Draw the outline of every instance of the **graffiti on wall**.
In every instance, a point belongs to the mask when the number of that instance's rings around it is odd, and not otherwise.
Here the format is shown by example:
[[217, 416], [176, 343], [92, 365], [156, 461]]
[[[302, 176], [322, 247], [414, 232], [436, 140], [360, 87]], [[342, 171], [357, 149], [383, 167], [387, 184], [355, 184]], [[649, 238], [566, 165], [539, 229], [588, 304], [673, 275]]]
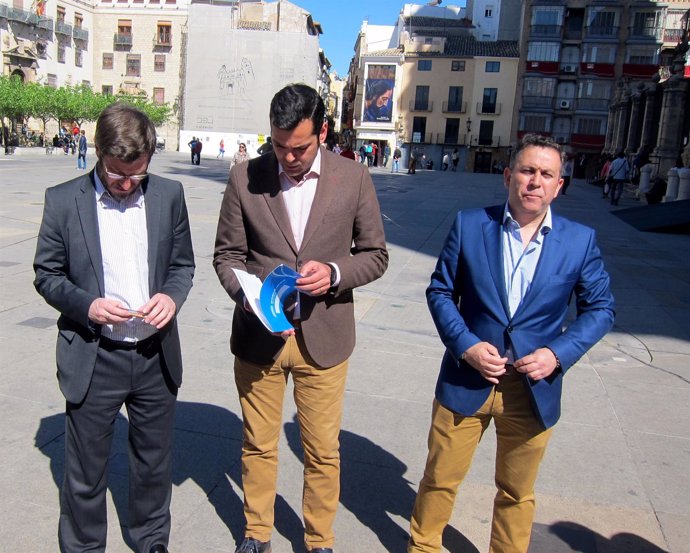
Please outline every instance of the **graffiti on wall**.
[[228, 69], [224, 63], [218, 71], [217, 76], [221, 95], [227, 96], [237, 94], [245, 95], [249, 79], [254, 80], [255, 78], [251, 61], [247, 58], [243, 56], [238, 67]]

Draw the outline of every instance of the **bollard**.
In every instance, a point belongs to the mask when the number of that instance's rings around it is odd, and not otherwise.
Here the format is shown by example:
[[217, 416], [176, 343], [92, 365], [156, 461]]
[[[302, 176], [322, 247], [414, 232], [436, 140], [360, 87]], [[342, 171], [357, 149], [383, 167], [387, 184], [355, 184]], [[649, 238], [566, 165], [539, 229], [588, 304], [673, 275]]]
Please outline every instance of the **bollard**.
[[642, 195], [650, 191], [652, 187], [651, 180], [651, 174], [653, 170], [653, 166], [650, 164], [645, 164], [640, 170], [640, 177], [639, 186], [638, 190], [640, 195]]
[[690, 199], [690, 168], [679, 168], [678, 171], [679, 180], [678, 189], [677, 200], [685, 200]]
[[669, 169], [667, 176], [667, 187], [666, 194], [662, 201], [665, 202], [675, 201], [677, 199], [678, 191], [679, 180], [678, 173], [678, 169], [674, 167], [674, 168]]

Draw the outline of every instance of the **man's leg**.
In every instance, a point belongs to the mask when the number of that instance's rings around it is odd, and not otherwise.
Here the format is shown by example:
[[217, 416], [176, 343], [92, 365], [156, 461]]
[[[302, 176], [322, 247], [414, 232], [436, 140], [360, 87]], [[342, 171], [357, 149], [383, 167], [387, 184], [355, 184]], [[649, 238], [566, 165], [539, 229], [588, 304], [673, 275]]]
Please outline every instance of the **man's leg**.
[[290, 349], [294, 387], [294, 398], [296, 403], [304, 456], [303, 514], [305, 526], [305, 543], [308, 550], [315, 548], [332, 548], [334, 541], [333, 525], [339, 501], [340, 485], [340, 468], [339, 437], [348, 361], [329, 368], [318, 368], [307, 354], [300, 335], [287, 341], [286, 349]]
[[278, 462], [278, 441], [281, 428], [283, 400], [286, 386], [287, 372], [282, 368], [284, 356], [282, 352], [274, 366], [257, 365], [236, 357], [234, 366], [235, 380], [239, 395], [243, 418], [242, 478], [244, 495], [244, 512], [246, 520], [245, 536], [264, 542], [270, 540], [274, 522], [274, 510]]
[[420, 484], [411, 519], [408, 553], [438, 553], [441, 549], [443, 531], [452, 513], [458, 488], [470, 468], [473, 455], [483, 433], [489, 425], [490, 416], [485, 413], [492, 399], [493, 393], [484, 405], [474, 416], [466, 417], [453, 412], [434, 400], [432, 412], [432, 421], [428, 439], [429, 452], [423, 477]]
[[170, 505], [172, 489], [172, 452], [173, 428], [177, 389], [168, 376], [158, 342], [154, 340], [142, 353], [132, 352], [132, 391], [126, 402], [129, 421], [129, 534], [140, 551], [146, 553], [156, 544], [167, 546], [171, 527]]
[[535, 417], [528, 394], [521, 376], [515, 374], [503, 377], [497, 387], [496, 400], [492, 411], [497, 434], [496, 483], [498, 490], [495, 498], [490, 547], [490, 553], [526, 553], [528, 549], [535, 509], [534, 486], [540, 466], [552, 429], [544, 430]]
[[64, 477], [60, 497], [59, 541], [61, 553], [80, 553], [84, 551], [103, 552], [106, 546], [107, 522], [106, 502], [107, 466], [110, 453], [115, 419], [129, 389], [127, 378], [128, 374], [123, 366], [122, 359], [115, 353], [99, 349], [98, 355], [90, 387], [86, 397], [80, 405], [66, 404], [65, 459]]

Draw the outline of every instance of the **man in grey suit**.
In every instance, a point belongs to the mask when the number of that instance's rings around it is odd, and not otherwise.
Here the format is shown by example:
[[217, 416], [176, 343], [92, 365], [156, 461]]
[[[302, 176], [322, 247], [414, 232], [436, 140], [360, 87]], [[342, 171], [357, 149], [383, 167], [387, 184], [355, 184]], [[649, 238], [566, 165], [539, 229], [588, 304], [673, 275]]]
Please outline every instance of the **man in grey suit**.
[[66, 399], [65, 470], [60, 499], [59, 539], [61, 552], [105, 551], [107, 527], [106, 512], [107, 468], [116, 416], [124, 404], [129, 418], [129, 533], [137, 551], [144, 553], [166, 553], [170, 531], [171, 451], [175, 402], [183, 370], [176, 317], [192, 285], [194, 261], [187, 211], [181, 183], [146, 173], [156, 144], [155, 127], [144, 113], [123, 104], [114, 104], [105, 109], [97, 121], [95, 144], [98, 162], [91, 173], [48, 189], [34, 263], [36, 290], [58, 311], [57, 374], [60, 388]]
[[[234, 372], [243, 414], [244, 432], [242, 467], [246, 526], [244, 539], [236, 553], [269, 553], [273, 523], [277, 470], [277, 446], [280, 433], [283, 398], [288, 377], [292, 375], [304, 456], [303, 512], [306, 549], [312, 553], [332, 553], [334, 541], [333, 524], [339, 499], [340, 458], [338, 441], [348, 359], [355, 345], [353, 290], [382, 276], [388, 262], [381, 212], [367, 168], [321, 148], [327, 133], [323, 102], [315, 90], [302, 84], [286, 86], [275, 95], [269, 108], [273, 151], [232, 168], [222, 204], [216, 239], [214, 265], [223, 287], [236, 303], [232, 326], [231, 349], [235, 357]], [[303, 276], [297, 280], [299, 295], [288, 312], [295, 329], [276, 336], [266, 330], [247, 304], [233, 269], [242, 269], [263, 279], [280, 263], [294, 268]]]

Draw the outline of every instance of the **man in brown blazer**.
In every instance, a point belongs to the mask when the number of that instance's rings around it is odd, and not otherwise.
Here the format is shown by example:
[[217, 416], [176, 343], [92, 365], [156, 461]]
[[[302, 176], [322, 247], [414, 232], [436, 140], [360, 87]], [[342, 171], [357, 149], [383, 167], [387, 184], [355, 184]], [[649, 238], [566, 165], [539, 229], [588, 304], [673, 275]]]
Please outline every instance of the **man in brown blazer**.
[[[366, 167], [336, 155], [321, 147], [327, 132], [323, 101], [314, 89], [302, 84], [286, 86], [272, 98], [270, 114], [273, 151], [232, 168], [220, 211], [213, 263], [223, 287], [236, 303], [230, 343], [235, 359], [234, 370], [244, 421], [242, 467], [246, 524], [245, 538], [235, 553], [269, 553], [273, 523], [277, 472], [277, 446], [280, 432], [283, 400], [288, 375], [292, 375], [304, 455], [303, 512], [306, 550], [312, 553], [332, 553], [334, 540], [333, 523], [339, 499], [340, 458], [338, 441], [348, 360], [355, 343], [353, 289], [379, 278], [386, 270], [388, 259], [381, 215], [373, 184]], [[250, 309], [232, 268], [242, 269], [263, 279], [280, 263], [294, 268], [303, 276], [297, 280], [299, 294], [287, 311], [295, 329], [279, 334], [270, 334]]]

